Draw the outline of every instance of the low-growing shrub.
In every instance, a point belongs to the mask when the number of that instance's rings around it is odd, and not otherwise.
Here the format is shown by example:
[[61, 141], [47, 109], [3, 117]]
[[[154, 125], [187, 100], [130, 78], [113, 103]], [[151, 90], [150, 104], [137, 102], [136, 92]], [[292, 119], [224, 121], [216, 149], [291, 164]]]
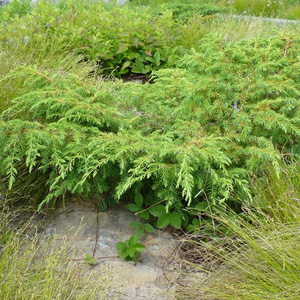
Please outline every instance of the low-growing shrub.
[[46, 187], [45, 194], [41, 193], [38, 201], [44, 204], [66, 196], [70, 193], [88, 196], [109, 193], [109, 202], [113, 203], [117, 199], [124, 199], [139, 191], [143, 194], [145, 208], [159, 202], [166, 204], [167, 212], [179, 212], [182, 218], [187, 218], [182, 210], [187, 205], [193, 206], [207, 198], [213, 203], [227, 201], [236, 190], [250, 198], [249, 181], [254, 174], [259, 174], [269, 162], [278, 170], [281, 155], [299, 142], [299, 90], [300, 78], [298, 72], [299, 39], [291, 38], [257, 39], [235, 43], [228, 43], [210, 36], [202, 40], [199, 51], [185, 57], [178, 63], [178, 68], [158, 71], [153, 79], [155, 84], [144, 84], [99, 81], [97, 84], [74, 74], [55, 74], [28, 67], [14, 70], [1, 81], [22, 78], [24, 83], [11, 107], [1, 115], [0, 154], [2, 158], [0, 168], [3, 179], [13, 191], [22, 173], [24, 194], [39, 184]]
[[65, 73], [66, 71], [75, 73], [79, 76], [86, 76], [92, 78], [92, 73], [95, 73], [96, 67], [95, 65], [88, 63], [79, 63], [83, 59], [79, 56], [76, 56], [65, 53], [58, 55], [50, 51], [47, 55], [43, 56], [44, 55], [39, 56], [26, 47], [20, 45], [17, 47], [3, 46], [0, 51], [0, 79], [1, 83], [0, 88], [0, 113], [11, 106], [11, 100], [17, 96], [19, 90], [22, 89], [24, 78], [9, 77], [11, 78], [9, 80], [7, 77], [5, 81], [1, 81], [12, 70], [16, 68], [30, 66], [34, 66], [42, 70], [55, 70], [54, 72], [61, 74]]

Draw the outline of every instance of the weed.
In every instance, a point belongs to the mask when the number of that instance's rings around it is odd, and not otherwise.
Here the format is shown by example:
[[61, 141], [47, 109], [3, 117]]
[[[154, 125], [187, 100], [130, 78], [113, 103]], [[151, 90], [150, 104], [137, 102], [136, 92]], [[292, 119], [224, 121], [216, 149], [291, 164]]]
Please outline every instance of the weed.
[[139, 237], [136, 235], [134, 235], [124, 242], [118, 242], [116, 245], [116, 247], [120, 254], [120, 258], [124, 259], [128, 261], [135, 261], [136, 263], [138, 256], [138, 254], [143, 252], [144, 250], [145, 252], [145, 247], [143, 244], [139, 243]]

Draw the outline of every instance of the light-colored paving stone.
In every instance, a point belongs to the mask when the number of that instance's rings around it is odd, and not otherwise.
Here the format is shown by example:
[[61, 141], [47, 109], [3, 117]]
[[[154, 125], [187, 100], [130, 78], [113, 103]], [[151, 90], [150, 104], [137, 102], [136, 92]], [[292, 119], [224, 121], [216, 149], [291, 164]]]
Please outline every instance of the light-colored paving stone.
[[[55, 236], [58, 241], [61, 239], [69, 239], [75, 250], [75, 261], [82, 273], [92, 273], [96, 281], [100, 273], [109, 272], [114, 278], [113, 290], [115, 295], [119, 295], [119, 300], [127, 300], [131, 299], [138, 300], [159, 300], [163, 299], [170, 300], [174, 299], [175, 284], [177, 277], [177, 273], [174, 267], [172, 253], [177, 243], [169, 233], [157, 230], [155, 233], [146, 235], [142, 240], [147, 247], [146, 251], [141, 254], [137, 263], [127, 262], [118, 258], [118, 253], [114, 245], [119, 241], [123, 241], [127, 239], [134, 233], [134, 229], [128, 223], [138, 220], [138, 217], [124, 209], [119, 209], [109, 212], [96, 212], [93, 207], [86, 204], [79, 204], [74, 202], [57, 214], [53, 221], [48, 224], [44, 230], [42, 237], [48, 236]], [[84, 260], [87, 254], [95, 257], [97, 265], [91, 267]], [[98, 219], [98, 230], [97, 227], [97, 217]], [[98, 234], [96, 242], [96, 232]]]

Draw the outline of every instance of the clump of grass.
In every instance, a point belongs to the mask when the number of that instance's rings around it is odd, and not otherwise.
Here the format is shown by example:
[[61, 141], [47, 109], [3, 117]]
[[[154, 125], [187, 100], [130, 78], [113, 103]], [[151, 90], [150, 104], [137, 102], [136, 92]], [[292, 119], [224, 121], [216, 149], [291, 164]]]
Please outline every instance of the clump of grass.
[[202, 25], [204, 31], [203, 35], [211, 33], [211, 34], [215, 34], [221, 37], [227, 41], [238, 41], [246, 39], [263, 38], [267, 39], [275, 36], [282, 35], [299, 34], [299, 27], [294, 24], [287, 23], [279, 25], [275, 23], [266, 21], [262, 17], [254, 20], [250, 17], [246, 17], [242, 19], [230, 15], [224, 16], [221, 15], [212, 19]]
[[276, 0], [253, 0], [249, 1], [241, 0], [235, 0], [233, 1], [229, 1], [237, 12], [240, 13], [248, 13], [258, 15], [262, 14], [268, 16], [272, 16], [277, 15], [283, 6], [283, 5], [282, 1]]
[[292, 6], [286, 10], [285, 17], [288, 19], [296, 19], [300, 20], [300, 5], [295, 5], [297, 6]]
[[[243, 213], [238, 216], [232, 213], [221, 212], [217, 218], [232, 234], [230, 238], [218, 239], [212, 239], [209, 243], [199, 242], [195, 243], [198, 255], [206, 254], [198, 265], [193, 265], [194, 274], [188, 276], [187, 284], [179, 290], [180, 299], [202, 299], [255, 300], [266, 299], [283, 300], [300, 299], [300, 245], [299, 241], [300, 219], [300, 188], [299, 163], [293, 163], [281, 170], [279, 178], [274, 171], [268, 171], [268, 175], [256, 186], [257, 196], [254, 203], [245, 205]], [[211, 253], [208, 260], [207, 253]]]
[[15, 213], [8, 210], [1, 209], [0, 214], [0, 294], [2, 300], [20, 299], [25, 300], [30, 299], [53, 300], [80, 299], [88, 299], [92, 300], [99, 299], [116, 299], [109, 295], [111, 280], [106, 273], [98, 276], [96, 281], [89, 276], [81, 274], [72, 261], [71, 262], [72, 253], [67, 242], [60, 242], [59, 245], [55, 239], [48, 240], [40, 245], [38, 236], [31, 226], [31, 221], [21, 225], [11, 221], [17, 217]]

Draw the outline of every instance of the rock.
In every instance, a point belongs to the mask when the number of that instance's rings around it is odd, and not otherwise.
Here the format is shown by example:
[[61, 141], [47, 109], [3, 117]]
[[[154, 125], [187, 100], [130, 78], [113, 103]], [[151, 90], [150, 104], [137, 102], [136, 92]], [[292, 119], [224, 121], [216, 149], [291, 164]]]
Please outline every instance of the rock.
[[[64, 211], [60, 211], [54, 219], [46, 227], [41, 237], [55, 236], [58, 241], [67, 239], [71, 243], [75, 250], [76, 258], [81, 260], [78, 266], [82, 272], [92, 275], [96, 281], [99, 274], [109, 272], [114, 278], [111, 299], [113, 299], [114, 295], [118, 295], [120, 300], [130, 299], [139, 300], [158, 300], [162, 299], [171, 300], [175, 299], [175, 284], [177, 277], [177, 273], [172, 263], [172, 259], [169, 259], [177, 243], [170, 233], [156, 230], [153, 234], [147, 234], [142, 241], [146, 246], [146, 251], [141, 254], [136, 264], [132, 262], [127, 262], [118, 258], [118, 253], [115, 247], [116, 242], [127, 240], [134, 233], [134, 229], [128, 223], [139, 220], [135, 215], [122, 208], [108, 212], [97, 212], [90, 206], [73, 202]], [[91, 257], [95, 250], [97, 265], [92, 267], [87, 264], [84, 259], [88, 253]], [[98, 219], [98, 230], [97, 227], [97, 217]]]
[[[129, 0], [116, 0], [116, 3], [119, 5], [124, 5], [125, 3], [131, 1]], [[103, 0], [103, 2], [107, 3], [114, 2], [114, 0]]]

